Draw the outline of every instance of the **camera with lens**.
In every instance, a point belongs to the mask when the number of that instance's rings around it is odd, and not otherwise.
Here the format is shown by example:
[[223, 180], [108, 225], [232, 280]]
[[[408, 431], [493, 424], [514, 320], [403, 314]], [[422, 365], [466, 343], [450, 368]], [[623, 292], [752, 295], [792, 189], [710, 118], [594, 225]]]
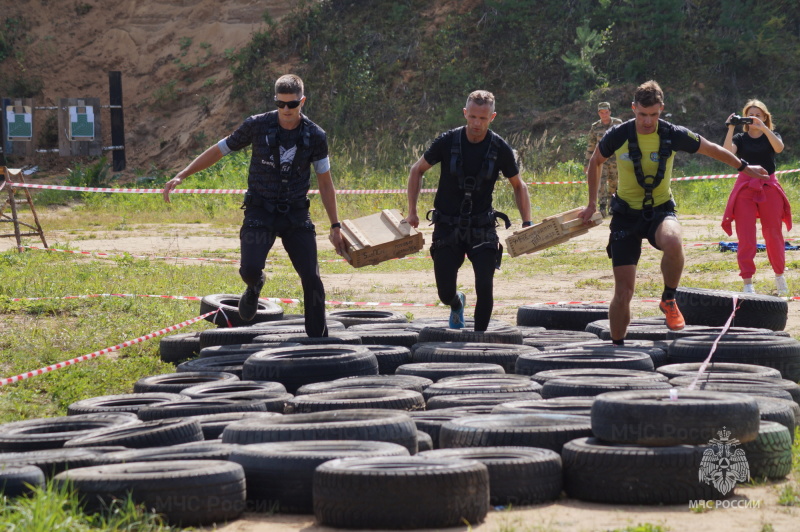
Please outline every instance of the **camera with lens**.
[[749, 124], [753, 123], [753, 117], [742, 117], [738, 115], [734, 115], [730, 117], [728, 124], [732, 125]]

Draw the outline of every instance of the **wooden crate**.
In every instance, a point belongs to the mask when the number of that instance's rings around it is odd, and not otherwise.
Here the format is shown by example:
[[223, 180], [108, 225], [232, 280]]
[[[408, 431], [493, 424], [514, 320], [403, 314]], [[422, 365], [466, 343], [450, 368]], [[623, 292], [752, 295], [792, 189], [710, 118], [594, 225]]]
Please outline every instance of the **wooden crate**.
[[353, 266], [357, 268], [369, 265], [374, 265], [390, 259], [402, 257], [419, 251], [424, 246], [424, 239], [422, 234], [408, 224], [398, 210], [383, 210], [378, 213], [355, 219], [342, 221], [341, 233], [348, 250], [345, 259]]
[[586, 225], [577, 215], [584, 209], [580, 207], [544, 219], [538, 223], [515, 232], [506, 239], [506, 247], [510, 256], [515, 257], [523, 254], [532, 253], [565, 242], [570, 239], [586, 233], [592, 228], [602, 223], [602, 216], [596, 212], [591, 219], [593, 225]]

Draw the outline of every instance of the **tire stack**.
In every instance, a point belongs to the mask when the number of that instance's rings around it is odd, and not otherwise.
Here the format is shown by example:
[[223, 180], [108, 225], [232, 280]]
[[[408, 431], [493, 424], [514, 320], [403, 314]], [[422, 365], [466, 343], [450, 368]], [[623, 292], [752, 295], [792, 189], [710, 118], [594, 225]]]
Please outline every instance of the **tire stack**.
[[[282, 319], [272, 306], [264, 304], [264, 320], [253, 325], [234, 324], [174, 339], [162, 357], [179, 363], [175, 373], [139, 379], [133, 393], [87, 399], [69, 405], [67, 417], [0, 425], [0, 461], [33, 466], [59, 483], [72, 482], [90, 511], [126, 495], [163, 513], [170, 525], [203, 526], [235, 519], [244, 511], [315, 513], [319, 525], [354, 528], [440, 528], [481, 523], [491, 505], [525, 505], [555, 500], [564, 489], [569, 496], [598, 502], [673, 503], [692, 498], [719, 498], [710, 486], [696, 481], [708, 440], [706, 415], [715, 426], [725, 420], [763, 469], [778, 475], [787, 465], [768, 454], [773, 447], [785, 444], [784, 430], [795, 416], [779, 398], [678, 391], [681, 408], [697, 394], [713, 398], [713, 411], [700, 409], [676, 418], [643, 410], [646, 397], [669, 397], [669, 378], [682, 368], [663, 367], [667, 354], [649, 340], [618, 350], [583, 330], [607, 313], [607, 307], [555, 305], [520, 307], [517, 327], [494, 320], [486, 332], [446, 329], [446, 320], [428, 319], [408, 322], [403, 314], [379, 311], [332, 311], [328, 328], [347, 343], [305, 338], [302, 318]], [[674, 427], [703, 428], [688, 439], [652, 439], [649, 433], [631, 439], [630, 403], [641, 418], [671, 419]], [[236, 313], [237, 296], [221, 295], [204, 297], [203, 309], [223, 308], [228, 319]], [[34, 486], [38, 480], [28, 472], [19, 474]], [[758, 428], [759, 407], [765, 422]]]

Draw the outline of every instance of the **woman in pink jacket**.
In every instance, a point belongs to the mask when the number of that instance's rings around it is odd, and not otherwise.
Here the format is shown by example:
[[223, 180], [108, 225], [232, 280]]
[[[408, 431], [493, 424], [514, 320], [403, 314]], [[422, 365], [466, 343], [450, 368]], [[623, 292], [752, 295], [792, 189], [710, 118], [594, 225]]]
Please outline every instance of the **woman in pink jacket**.
[[743, 125], [744, 132], [734, 135], [735, 125], [732, 121], [733, 113], [727, 120], [728, 131], [724, 143], [724, 147], [749, 163], [762, 166], [770, 174], [768, 179], [752, 178], [740, 172], [728, 201], [721, 226], [731, 236], [731, 221], [736, 221], [735, 228], [738, 239], [737, 259], [744, 286], [743, 292], [756, 293], [752, 283], [756, 269], [754, 261], [756, 253], [756, 219], [760, 218], [769, 261], [774, 272], [778, 296], [786, 296], [790, 293], [784, 276], [785, 260], [785, 243], [781, 224], [786, 223], [787, 230], [791, 229], [791, 212], [789, 202], [775, 175], [775, 154], [783, 151], [784, 145], [779, 134], [773, 131], [772, 117], [765, 104], [758, 100], [750, 100], [744, 105], [742, 117], [752, 118], [752, 123]]

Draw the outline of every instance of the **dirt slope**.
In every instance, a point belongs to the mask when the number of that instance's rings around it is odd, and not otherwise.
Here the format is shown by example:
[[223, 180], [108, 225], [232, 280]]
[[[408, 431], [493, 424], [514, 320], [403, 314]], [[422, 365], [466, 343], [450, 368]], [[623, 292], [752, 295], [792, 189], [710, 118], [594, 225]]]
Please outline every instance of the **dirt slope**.
[[[107, 70], [122, 71], [128, 167], [148, 168], [151, 163], [162, 168], [179, 166], [195, 150], [221, 137], [242, 118], [242, 112], [230, 104], [230, 53], [250, 41], [252, 34], [267, 27], [262, 16], [265, 11], [276, 20], [286, 15], [295, 3], [287, 0], [168, 0], [156, 1], [118, 0], [111, 2], [88, 0], [77, 2], [38, 0], [20, 0], [3, 4], [3, 17], [22, 17], [30, 27], [23, 42], [16, 45], [21, 55], [0, 65], [0, 75], [7, 76], [24, 73], [40, 77], [44, 83], [43, 97], [35, 99], [35, 105], [54, 105], [61, 97], [99, 97], [103, 105], [108, 103]], [[110, 139], [109, 128], [104, 124], [105, 143]], [[108, 113], [103, 111], [104, 122]]]

